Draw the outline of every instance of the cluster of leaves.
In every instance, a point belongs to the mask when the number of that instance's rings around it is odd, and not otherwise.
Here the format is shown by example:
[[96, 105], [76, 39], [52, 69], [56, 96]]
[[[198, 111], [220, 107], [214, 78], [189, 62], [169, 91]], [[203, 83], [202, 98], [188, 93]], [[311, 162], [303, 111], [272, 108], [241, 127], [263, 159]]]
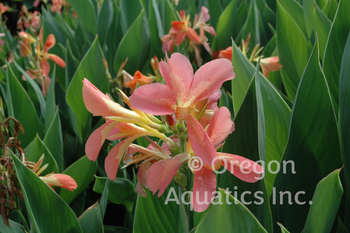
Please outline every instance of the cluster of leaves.
[[[151, 72], [152, 68], [149, 62], [152, 57], [164, 58], [161, 39], [170, 30], [172, 21], [177, 21], [176, 11], [185, 10], [192, 18], [200, 12], [201, 6], [207, 6], [211, 17], [207, 23], [215, 28], [216, 36], [207, 35], [214, 55], [232, 45], [232, 61], [236, 78], [224, 84], [220, 105], [230, 108], [235, 124], [235, 130], [226, 141], [223, 151], [244, 156], [254, 161], [261, 160], [265, 162], [265, 178], [254, 184], [246, 184], [225, 172], [218, 176], [218, 187], [232, 191], [232, 196], [223, 190], [219, 192], [233, 202], [244, 196], [245, 203], [213, 205], [204, 213], [193, 213], [193, 232], [328, 232], [348, 232], [350, 228], [350, 112], [350, 69], [350, 14], [350, 0], [196, 0], [173, 2], [169, 0], [66, 0], [70, 5], [71, 9], [52, 13], [49, 7], [41, 9], [40, 19], [44, 41], [51, 33], [56, 37], [56, 43], [49, 51], [65, 60], [66, 67], [62, 68], [49, 61], [51, 83], [44, 98], [39, 84], [27, 76], [28, 59], [21, 56], [17, 38], [7, 31], [4, 23], [0, 22], [0, 33], [5, 33], [0, 60], [0, 84], [1, 96], [5, 103], [1, 110], [8, 116], [16, 118], [23, 126], [25, 134], [19, 133], [18, 137], [29, 161], [36, 161], [45, 153], [44, 163], [49, 163], [50, 171], [71, 175], [76, 181], [79, 187], [72, 192], [65, 190], [55, 193], [13, 155], [14, 164], [26, 206], [23, 212], [32, 232], [182, 232], [180, 208], [175, 202], [164, 204], [168, 191], [159, 198], [147, 191], [147, 198], [140, 197], [135, 193], [136, 179], [134, 168], [119, 169], [115, 182], [108, 180], [102, 164], [111, 146], [105, 144], [96, 163], [85, 157], [84, 147], [87, 139], [92, 132], [103, 123], [103, 119], [92, 117], [84, 105], [82, 94], [82, 80], [86, 77], [104, 93], [110, 93], [114, 99], [122, 104], [121, 98], [116, 93], [115, 87], [121, 88], [116, 77], [122, 65], [129, 74], [139, 70], [143, 73]], [[280, 71], [270, 73], [267, 80], [239, 49], [240, 42], [250, 34], [252, 45], [261, 44], [264, 48], [263, 53], [264, 57], [278, 56], [282, 67]], [[24, 232], [23, 219], [14, 214], [9, 216], [10, 229], [0, 220], [0, 232]], [[211, 55], [203, 52], [204, 63], [212, 59]], [[258, 192], [263, 201], [259, 204], [254, 194]], [[147, 141], [138, 138], [139, 145], [147, 146]], [[78, 17], [72, 15], [73, 9]]]

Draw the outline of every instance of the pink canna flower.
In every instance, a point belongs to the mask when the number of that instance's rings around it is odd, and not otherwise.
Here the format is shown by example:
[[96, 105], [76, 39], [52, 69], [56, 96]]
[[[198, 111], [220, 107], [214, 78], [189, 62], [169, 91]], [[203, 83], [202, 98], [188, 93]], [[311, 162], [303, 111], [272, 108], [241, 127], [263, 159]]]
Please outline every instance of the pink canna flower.
[[123, 73], [122, 71], [124, 78], [124, 85], [129, 88], [132, 93], [136, 88], [137, 84], [141, 86], [152, 83], [154, 81], [154, 77], [150, 77], [143, 75], [140, 71], [136, 71], [133, 76], [124, 71]]
[[210, 19], [209, 11], [206, 7], [202, 6], [201, 9], [201, 13], [195, 17], [194, 24], [193, 28], [196, 29], [198, 28], [204, 31], [206, 31], [214, 36], [216, 36], [216, 34], [215, 29], [211, 26], [205, 23]]
[[[167, 137], [163, 134], [159, 132], [156, 128], [160, 129], [162, 127], [151, 120], [143, 113], [136, 109], [130, 110], [125, 108], [111, 100], [107, 94], [105, 95], [93, 85], [90, 81], [85, 78], [83, 81], [83, 98], [86, 108], [96, 116], [102, 116], [106, 119], [106, 123], [102, 125], [91, 134], [86, 143], [85, 150], [87, 157], [91, 160], [96, 161], [103, 144], [106, 139], [113, 140], [124, 139], [113, 148], [111, 150], [105, 160], [105, 170], [110, 180], [115, 180], [120, 162], [129, 145], [138, 138], [147, 135], [159, 137], [164, 141], [167, 141]], [[135, 125], [134, 122], [142, 126], [142, 127]], [[128, 103], [128, 99], [124, 100]]]
[[207, 99], [219, 90], [223, 82], [234, 78], [235, 75], [231, 63], [225, 59], [218, 59], [207, 63], [198, 69], [194, 75], [193, 73], [193, 69], [188, 59], [180, 53], [173, 53], [170, 59], [167, 56], [167, 62], [160, 62], [159, 67], [166, 84], [156, 83], [151, 84], [137, 88], [133, 93], [130, 98], [131, 105], [138, 109], [147, 113], [158, 115], [170, 115], [174, 113], [178, 120], [185, 120], [191, 113], [196, 103], [202, 100]]
[[[279, 57], [277, 56], [272, 57], [262, 58], [264, 56], [261, 56], [257, 55], [261, 52], [262, 48], [258, 49], [259, 45], [257, 45], [253, 50], [251, 55], [249, 59], [252, 62], [257, 62], [260, 58], [260, 66], [262, 70], [263, 75], [267, 78], [268, 78], [268, 73], [280, 70], [283, 66], [279, 63]], [[225, 50], [221, 50], [218, 56], [220, 58], [225, 58], [231, 61], [232, 61], [232, 45]], [[247, 42], [242, 41], [242, 53], [246, 56], [247, 56], [246, 52], [247, 46], [248, 46], [250, 37], [248, 37]]]
[[216, 187], [216, 177], [213, 171], [218, 170], [221, 166], [225, 166], [231, 173], [240, 179], [247, 182], [257, 182], [263, 172], [263, 168], [258, 164], [241, 156], [217, 152], [215, 148], [220, 146], [232, 130], [233, 124], [229, 110], [225, 107], [222, 107], [215, 112], [206, 132], [203, 128], [192, 115], [187, 121], [187, 125], [189, 133], [190, 141], [187, 148], [187, 152], [155, 163], [151, 166], [148, 172], [148, 188], [154, 193], [159, 190], [158, 197], [162, 195], [166, 188], [170, 183], [179, 168], [184, 162], [194, 158], [198, 157], [204, 162], [200, 168], [193, 171], [194, 177], [192, 203], [193, 207], [196, 212], [201, 212], [207, 209], [215, 195]]
[[280, 70], [283, 66], [279, 63], [279, 58], [278, 56], [274, 56], [274, 57], [263, 58], [260, 60], [260, 64], [263, 74], [266, 78], [268, 77], [268, 73]]
[[56, 174], [52, 173], [42, 177], [41, 175], [39, 178], [49, 185], [52, 189], [52, 186], [57, 186], [66, 189], [70, 191], [73, 191], [74, 188], [75, 190], [78, 186], [76, 182], [73, 178], [68, 175], [64, 174]]

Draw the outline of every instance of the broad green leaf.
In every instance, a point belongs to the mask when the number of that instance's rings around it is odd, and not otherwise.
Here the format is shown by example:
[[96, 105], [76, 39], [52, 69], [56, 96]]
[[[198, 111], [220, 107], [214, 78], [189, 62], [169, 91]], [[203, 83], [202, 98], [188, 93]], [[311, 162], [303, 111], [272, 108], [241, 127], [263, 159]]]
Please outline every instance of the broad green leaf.
[[220, 190], [217, 197], [214, 200], [209, 211], [204, 217], [195, 232], [197, 233], [216, 232], [234, 233], [235, 232], [267, 232], [259, 222], [249, 210], [240, 202], [235, 198], [228, 193], [221, 189]]
[[[44, 114], [45, 118], [45, 132], [47, 132], [55, 116], [57, 105], [56, 107], [55, 94], [55, 75], [52, 76], [53, 81], [51, 82], [50, 83], [49, 88], [47, 92], [46, 101], [46, 106]], [[54, 74], [55, 74], [55, 70], [54, 68], [53, 74]]]
[[312, 196], [319, 181], [336, 169], [342, 167], [338, 133], [336, 119], [329, 91], [326, 80], [320, 66], [318, 52], [316, 44], [299, 85], [292, 112], [288, 142], [282, 160], [291, 163], [285, 169], [281, 165], [281, 170], [277, 175], [275, 181], [272, 199], [272, 207], [275, 220], [283, 225], [292, 232], [300, 232], [305, 223]]
[[100, 201], [100, 210], [102, 218], [103, 220], [106, 212], [106, 210], [108, 201], [109, 187], [109, 181], [111, 180], [107, 179], [105, 183], [105, 186], [103, 191], [102, 194]]
[[61, 123], [59, 115], [59, 110], [56, 106], [56, 112], [52, 121], [47, 131], [43, 141], [46, 146], [51, 153], [57, 164], [59, 172], [62, 172], [64, 167], [63, 147], [62, 130]]
[[69, 43], [68, 41], [67, 46], [65, 58], [66, 65], [65, 70], [65, 82], [67, 86], [68, 87], [70, 83], [73, 78], [79, 64], [79, 62], [74, 56], [71, 50], [71, 48]]
[[159, 3], [159, 9], [163, 25], [163, 30], [164, 34], [168, 34], [169, 31], [172, 26], [171, 23], [173, 21], [178, 21], [177, 17], [176, 16], [175, 11], [170, 1], [168, 0], [160, 0]]
[[134, 22], [139, 16], [142, 9], [142, 6], [140, 2], [139, 1], [121, 0], [120, 0], [119, 9], [120, 20], [119, 22], [122, 30], [122, 34], [125, 35], [130, 28], [131, 26]]
[[[271, 161], [279, 161], [282, 155], [287, 141], [290, 115], [291, 114], [291, 110], [278, 92], [268, 80], [260, 73], [259, 77], [260, 88], [255, 90], [261, 92], [264, 111], [259, 114], [264, 115], [265, 121], [266, 153], [266, 158], [265, 162], [267, 166], [271, 162], [271, 164], [274, 172], [275, 171], [277, 164]], [[251, 93], [249, 97], [246, 94], [250, 83], [255, 71], [254, 67], [241, 52], [233, 42], [233, 64], [236, 77], [231, 81], [232, 89], [232, 96], [236, 115], [239, 114], [240, 109], [244, 98], [254, 98], [245, 100], [247, 105], [246, 108], [253, 102], [255, 102], [255, 97]], [[241, 119], [242, 123], [236, 122], [236, 127], [240, 124], [246, 125], [250, 130], [251, 124], [257, 124], [256, 120], [252, 120], [252, 116], [257, 113], [255, 108], [252, 110], [245, 110], [240, 113], [241, 115], [239, 119]], [[269, 195], [271, 191], [273, 185], [275, 174], [271, 173], [265, 173], [266, 177], [266, 183]], [[250, 138], [252, 137], [247, 137], [247, 141], [243, 141], [243, 143], [251, 143]], [[241, 128], [242, 135], [247, 129], [245, 128]], [[246, 154], [249, 151], [243, 150], [242, 153]], [[253, 121], [249, 123], [245, 118]], [[254, 138], [258, 136], [255, 134]], [[252, 130], [256, 130], [253, 127]], [[233, 153], [236, 151], [230, 151]]]
[[85, 28], [95, 35], [97, 31], [97, 21], [96, 12], [93, 4], [91, 0], [67, 0], [67, 1], [74, 9]]
[[97, 31], [97, 32], [99, 36], [99, 41], [102, 48], [105, 45], [110, 28], [111, 23], [113, 19], [114, 10], [113, 8], [113, 4], [112, 0], [105, 0], [103, 1], [98, 14]]
[[348, 9], [350, 9], [350, 0], [341, 0], [339, 3], [338, 9], [333, 23], [330, 31], [327, 43], [323, 61], [323, 68], [329, 87], [332, 98], [333, 104], [336, 112], [338, 112], [339, 100], [339, 78], [340, 72], [341, 60], [343, 56], [345, 46], [350, 28], [350, 15]]
[[[220, 2], [221, 1], [213, 0], [208, 0], [208, 7], [207, 7], [209, 11], [210, 17], [209, 21], [206, 23], [209, 24], [215, 28], [217, 26], [218, 20], [221, 15], [223, 10], [221, 5]], [[201, 6], [200, 8], [199, 6], [197, 14], [200, 14], [201, 10]]]
[[[134, 185], [127, 179], [123, 178], [118, 178], [114, 181], [109, 180], [109, 184], [108, 199], [112, 202], [116, 204], [120, 204], [124, 205], [127, 210], [127, 211], [131, 212], [135, 201], [136, 194]], [[103, 193], [106, 181], [109, 178], [99, 177], [95, 176], [95, 181], [93, 189], [96, 192], [101, 194]]]
[[85, 106], [82, 95], [83, 79], [86, 78], [89, 80], [98, 88], [104, 93], [108, 92], [109, 87], [109, 83], [106, 77], [105, 68], [102, 59], [103, 59], [103, 55], [99, 46], [98, 38], [96, 37], [88, 52], [85, 55], [78, 67], [72, 80], [67, 90], [66, 98], [68, 104], [75, 115], [76, 119], [77, 128], [78, 132], [75, 132], [81, 141], [87, 136], [86, 134], [89, 130], [90, 126], [89, 119], [91, 119], [91, 113], [88, 112]]
[[37, 232], [42, 233], [50, 232], [55, 233], [70, 232], [74, 232], [78, 233], [82, 231], [76, 216], [70, 208], [55, 192], [36, 175], [24, 165], [21, 162], [16, 156], [12, 154], [17, 176], [21, 186], [22, 192], [29, 216]]
[[149, 21], [151, 45], [151, 49], [150, 56], [154, 56], [155, 55], [159, 58], [163, 57], [164, 55], [163, 51], [162, 50], [162, 45], [161, 38], [162, 38], [164, 34], [159, 10], [158, 5], [156, 0], [151, 0], [150, 3]]
[[248, 15], [246, 19], [246, 21], [239, 35], [236, 39], [236, 41], [240, 41], [243, 39], [245, 40], [249, 35], [250, 33], [251, 37], [250, 42], [251, 47], [253, 47], [257, 44], [266, 44], [267, 40], [266, 35], [259, 10], [257, 6], [257, 2], [254, 0], [249, 4], [248, 9]]
[[307, 28], [308, 33], [308, 37], [310, 37], [312, 32], [317, 33], [317, 37], [319, 41], [320, 52], [320, 56], [322, 60], [323, 58], [330, 28], [332, 23], [331, 22], [324, 14], [319, 7], [315, 4], [314, 0], [310, 1], [308, 0], [304, 0], [304, 5], [303, 5], [305, 21]]
[[45, 156], [42, 165], [43, 166], [48, 163], [48, 166], [42, 174], [43, 175], [45, 175], [53, 172], [58, 173], [58, 168], [57, 163], [51, 153], [41, 139], [40, 139], [38, 135], [37, 135], [29, 145], [24, 149], [26, 158], [30, 161], [36, 163], [40, 158], [43, 154]]
[[83, 214], [79, 217], [79, 222], [81, 226], [84, 233], [103, 233], [104, 231], [103, 220], [101, 215], [100, 208], [98, 202], [97, 202], [85, 210]]
[[295, 96], [300, 79], [303, 73], [308, 61], [311, 50], [305, 37], [303, 33], [300, 29], [296, 23], [283, 6], [277, 1], [277, 46], [279, 57], [280, 64], [284, 65], [281, 70], [283, 82], [288, 96], [293, 102]]
[[319, 182], [316, 187], [316, 189], [312, 199], [312, 203], [307, 217], [305, 226], [302, 232], [311, 232], [326, 233], [331, 232], [333, 225], [337, 215], [338, 210], [343, 194], [343, 190], [339, 175], [341, 169], [338, 169], [330, 174]]
[[66, 169], [66, 170], [62, 173], [70, 176], [77, 182], [78, 186], [75, 190], [71, 191], [65, 189], [61, 189], [60, 194], [61, 198], [68, 204], [69, 204], [80, 194], [85, 190], [92, 181], [97, 168], [97, 166], [96, 162], [91, 161], [85, 156], [84, 156], [78, 160]]
[[3, 233], [23, 233], [25, 232], [24, 227], [16, 222], [15, 222], [10, 219], [9, 220], [10, 227], [8, 227], [8, 226], [4, 224], [3, 220], [1, 218], [0, 223], [0, 231]]
[[129, 73], [133, 73], [137, 70], [141, 70], [147, 60], [149, 56], [150, 48], [150, 33], [148, 23], [144, 14], [144, 10], [142, 10], [135, 21], [130, 27], [124, 36], [118, 47], [114, 62], [114, 68], [117, 73], [120, 66], [125, 59], [128, 58], [128, 61], [124, 68], [124, 70], [128, 71]]
[[162, 233], [166, 232], [171, 233], [184, 233], [183, 229], [182, 224], [180, 213], [180, 207], [181, 197], [178, 196], [178, 186], [172, 182], [161, 196], [158, 199], [157, 195], [153, 195], [147, 188], [146, 190], [147, 194], [147, 198], [145, 198], [138, 196], [135, 212], [134, 221], [134, 232], [143, 233]]
[[[44, 114], [45, 112], [46, 105], [44, 97], [42, 92], [37, 83], [30, 77], [29, 76], [15, 61], [14, 63], [16, 67], [23, 75], [26, 79], [29, 84], [28, 87], [29, 88], [28, 92], [33, 102], [34, 98], [39, 105], [40, 109], [40, 112], [37, 113], [40, 114]], [[31, 94], [32, 92], [32, 96]]]
[[322, 8], [322, 12], [323, 11], [326, 16], [327, 14], [328, 19], [333, 22], [335, 16], [337, 11], [338, 5], [338, 1], [336, 0], [330, 0], [326, 2]]
[[[265, 153], [263, 144], [266, 140], [262, 126], [259, 126], [258, 122], [262, 122], [261, 116], [262, 118], [261, 112], [263, 112], [261, 101], [261, 92], [259, 86], [261, 84], [261, 80], [255, 81], [257, 77], [254, 77], [252, 80], [241, 107], [236, 115], [234, 120], [235, 126], [235, 131], [231, 133], [225, 141], [223, 152], [242, 156], [253, 161], [264, 161]], [[272, 218], [269, 203], [269, 193], [266, 186], [265, 179], [254, 183], [249, 183], [242, 181], [227, 171], [226, 171], [218, 177], [218, 185], [219, 187], [235, 193], [235, 195], [243, 204], [247, 205], [248, 209], [252, 212], [262, 225], [270, 232], [272, 231]], [[249, 195], [244, 195], [243, 192], [249, 192]]]
[[[292, 19], [303, 34], [306, 38], [308, 36], [307, 29], [304, 18], [303, 7], [297, 1], [283, 0], [278, 0], [278, 1], [287, 13]], [[290, 28], [288, 28], [288, 30], [293, 30]]]
[[7, 104], [8, 112], [8, 116], [12, 116], [18, 120], [23, 126], [25, 134], [20, 133], [18, 138], [21, 142], [21, 146], [24, 148], [32, 141], [37, 133], [41, 138], [44, 134], [43, 130], [43, 126], [39, 119], [36, 111], [33, 104], [25, 90], [16, 77], [15, 77], [11, 67], [8, 66], [7, 73], [7, 98], [8, 102]]
[[[340, 135], [341, 145], [342, 158], [344, 166], [345, 184], [346, 190], [347, 200], [350, 200], [350, 144], [349, 146], [350, 135], [350, 82], [349, 78], [350, 74], [350, 63], [349, 65], [350, 57], [350, 33], [348, 37], [343, 56], [342, 61], [340, 72], [339, 89], [339, 131]], [[350, 204], [348, 201], [347, 206], [348, 210], [350, 210]]]
[[221, 49], [225, 49], [231, 45], [231, 41], [230, 39], [231, 33], [234, 27], [235, 17], [237, 11], [238, 3], [237, 5], [237, 0], [234, 0], [227, 6], [220, 16], [216, 27], [216, 32], [217, 36], [215, 38], [213, 42], [213, 46], [212, 47], [213, 51], [218, 51]]

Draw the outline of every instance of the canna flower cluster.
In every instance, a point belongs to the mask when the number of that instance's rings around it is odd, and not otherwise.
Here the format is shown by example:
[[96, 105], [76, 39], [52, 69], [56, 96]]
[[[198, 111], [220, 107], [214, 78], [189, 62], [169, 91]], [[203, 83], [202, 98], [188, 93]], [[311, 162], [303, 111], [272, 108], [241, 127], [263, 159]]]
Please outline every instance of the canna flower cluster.
[[[83, 98], [87, 109], [95, 115], [104, 117], [107, 121], [89, 137], [85, 149], [87, 156], [92, 160], [96, 160], [105, 139], [114, 140], [121, 140], [109, 153], [105, 161], [105, 169], [109, 178], [114, 180], [123, 155], [125, 167], [134, 164], [139, 165], [137, 191], [142, 196], [146, 196], [145, 187], [161, 196], [172, 180], [181, 187], [188, 190], [193, 189], [192, 205], [195, 211], [200, 212], [206, 210], [215, 196], [217, 183], [214, 171], [224, 166], [234, 175], [247, 182], [257, 182], [264, 170], [261, 166], [254, 162], [241, 156], [218, 152], [227, 137], [235, 128], [229, 110], [225, 107], [218, 108], [217, 102], [221, 95], [220, 88], [225, 81], [233, 79], [235, 75], [230, 61], [226, 59], [216, 59], [200, 67], [194, 75], [191, 63], [183, 54], [175, 53], [168, 59], [159, 63], [159, 70], [166, 84], [154, 83], [138, 87], [129, 98], [122, 94], [125, 103], [129, 106], [131, 110], [122, 107], [101, 92], [86, 79], [83, 82]], [[147, 148], [131, 143], [136, 139], [142, 136], [146, 137], [150, 143]], [[159, 138], [163, 143], [159, 144], [147, 137], [151, 136]], [[163, 121], [159, 121], [154, 115], [162, 116]]]
[[[188, 46], [189, 51], [194, 50], [197, 63], [199, 67], [203, 61], [200, 55], [201, 51], [200, 49], [200, 45], [203, 45], [210, 55], [212, 55], [211, 49], [208, 43], [208, 39], [205, 35], [205, 31], [216, 37], [216, 33], [214, 28], [205, 23], [210, 19], [209, 11], [206, 7], [202, 6], [200, 14], [195, 16], [195, 17], [192, 29], [190, 21], [190, 15], [186, 16], [185, 11], [180, 11], [180, 14], [178, 14], [180, 21], [172, 21], [172, 27], [169, 31], [169, 34], [163, 36], [161, 40], [163, 44], [162, 47], [163, 51], [172, 53], [174, 49], [174, 45], [179, 46], [186, 38], [186, 43]], [[194, 30], [199, 29], [199, 34]]]
[[23, 5], [22, 8], [21, 12], [19, 14], [19, 18], [17, 22], [17, 28], [21, 30], [22, 31], [27, 30], [25, 29], [29, 28], [34, 32], [38, 31], [40, 27], [40, 18], [37, 11], [32, 12], [34, 13], [28, 12], [28, 11], [25, 5]]
[[[279, 62], [279, 58], [278, 56], [263, 58], [262, 54], [259, 56], [260, 53], [263, 49], [263, 47], [259, 48], [261, 44], [257, 44], [252, 51], [250, 56], [249, 59], [251, 62], [257, 62], [260, 58], [260, 65], [263, 74], [267, 79], [268, 77], [269, 72], [279, 71], [282, 67], [282, 66]], [[221, 51], [220, 50], [218, 57], [220, 58], [224, 58], [228, 59], [232, 62], [232, 46], [231, 46], [226, 49]], [[241, 50], [244, 55], [248, 58], [247, 53], [249, 51], [250, 33], [246, 41], [242, 40], [242, 46]]]
[[[53, 34], [49, 34], [44, 44], [43, 39], [43, 30], [41, 29], [37, 39], [30, 34], [26, 32], [22, 31], [19, 34], [23, 41], [19, 41], [21, 52], [21, 56], [29, 58], [31, 67], [27, 67], [26, 73], [33, 79], [38, 79], [41, 83], [43, 96], [44, 95], [45, 97], [50, 83], [50, 79], [48, 75], [50, 70], [50, 66], [48, 60], [50, 59], [58, 65], [63, 68], [66, 66], [65, 61], [58, 56], [54, 54], [47, 52], [54, 46], [56, 42], [55, 38]], [[33, 50], [32, 45], [34, 48], [34, 54]]]

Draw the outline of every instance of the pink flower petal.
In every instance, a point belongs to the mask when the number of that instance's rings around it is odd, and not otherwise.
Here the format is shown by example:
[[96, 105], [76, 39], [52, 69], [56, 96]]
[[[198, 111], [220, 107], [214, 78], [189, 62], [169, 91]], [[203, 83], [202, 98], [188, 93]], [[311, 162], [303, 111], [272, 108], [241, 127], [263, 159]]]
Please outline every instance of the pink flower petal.
[[173, 53], [170, 58], [167, 58], [167, 63], [163, 62], [160, 62], [160, 71], [167, 85], [174, 94], [175, 97], [176, 95], [176, 99], [179, 103], [178, 104], [180, 107], [182, 102], [184, 101], [193, 81], [193, 69], [191, 64], [187, 58], [183, 55], [179, 53]]
[[147, 180], [149, 189], [154, 195], [159, 189], [158, 196], [159, 198], [164, 192], [167, 186], [168, 186], [175, 175], [178, 169], [184, 161], [186, 161], [189, 157], [187, 153], [183, 153], [168, 159], [162, 160], [157, 162], [152, 165], [149, 171]]
[[196, 155], [202, 159], [204, 164], [208, 166], [211, 166], [212, 160], [217, 157], [217, 153], [209, 137], [203, 128], [197, 120], [196, 118], [191, 115], [190, 114], [186, 121], [188, 132], [188, 133], [192, 147], [193, 150]]
[[192, 203], [194, 211], [198, 212], [202, 212], [206, 210], [215, 196], [216, 186], [216, 177], [214, 173], [210, 170], [204, 167], [198, 171], [194, 172], [194, 182], [193, 186]]
[[120, 162], [128, 147], [132, 142], [142, 135], [135, 135], [135, 136], [127, 138], [119, 143], [113, 148], [110, 151], [105, 160], [105, 170], [109, 179], [115, 181]]
[[50, 54], [48, 55], [50, 59], [56, 63], [58, 65], [63, 68], [64, 68], [66, 64], [65, 65], [65, 61], [58, 56], [53, 54]]
[[263, 167], [261, 166], [257, 163], [241, 156], [224, 153], [218, 153], [220, 157], [221, 161], [221, 164], [227, 168], [231, 173], [240, 179], [246, 182], [252, 183], [256, 182], [260, 179], [261, 175], [264, 171]]
[[222, 85], [225, 81], [233, 79], [235, 76], [231, 62], [226, 59], [216, 59], [201, 66], [195, 74], [191, 89], [187, 96], [187, 100], [192, 100], [192, 103], [208, 98], [218, 91]]
[[118, 116], [128, 118], [134, 117], [138, 117], [138, 115], [134, 112], [130, 110], [126, 109], [122, 107], [117, 103], [111, 100], [108, 96], [109, 95], [104, 95], [98, 88], [91, 83], [88, 79], [84, 78], [83, 83], [83, 99], [86, 107], [88, 111], [92, 113], [96, 116]]
[[134, 108], [138, 109], [147, 113], [158, 115], [165, 115], [174, 113], [176, 108], [176, 101], [175, 97], [173, 93], [169, 88], [169, 87], [163, 84], [157, 83], [153, 83], [155, 84], [151, 84], [137, 88], [129, 98], [131, 104]]
[[137, 191], [139, 195], [145, 198], [147, 197], [147, 194], [143, 187], [144, 185], [147, 189], [148, 188], [147, 181], [149, 171], [152, 164], [151, 162], [143, 162], [139, 168], [138, 173], [138, 182], [136, 187], [136, 191]]
[[225, 107], [221, 107], [215, 112], [213, 117], [210, 122], [209, 126], [207, 130], [207, 133], [212, 142], [214, 146], [219, 144], [223, 142], [231, 132], [232, 127], [233, 123], [231, 119], [231, 115], [229, 110]]
[[187, 34], [190, 39], [191, 40], [196, 43], [201, 43], [201, 40], [196, 31], [190, 27], [188, 27], [187, 30]]
[[91, 134], [88, 139], [85, 146], [85, 152], [87, 156], [90, 160], [96, 161], [102, 146], [109, 133], [118, 122], [112, 121], [107, 121], [106, 123], [102, 125]]

